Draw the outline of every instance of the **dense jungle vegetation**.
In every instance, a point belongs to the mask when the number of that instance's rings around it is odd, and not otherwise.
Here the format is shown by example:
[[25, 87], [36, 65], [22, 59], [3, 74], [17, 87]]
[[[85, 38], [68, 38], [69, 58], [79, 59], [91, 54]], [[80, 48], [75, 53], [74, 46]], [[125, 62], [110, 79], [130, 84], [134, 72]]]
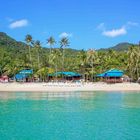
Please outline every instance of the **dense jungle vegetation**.
[[[123, 43], [122, 45], [122, 50], [119, 43], [119, 49], [116, 48], [96, 50], [92, 49], [86, 50], [78, 50], [70, 49], [70, 40], [65, 37], [60, 39], [60, 41], [56, 41], [53, 37], [46, 37], [46, 43], [49, 47], [47, 48], [43, 47], [40, 41], [33, 39], [31, 35], [25, 35], [25, 42], [18, 42], [1, 31], [0, 36], [0, 75], [6, 74], [10, 77], [14, 76], [16, 73], [22, 69], [34, 69], [34, 75], [42, 78], [45, 78], [47, 74], [53, 73], [57, 71], [72, 71], [77, 72], [82, 74], [84, 78], [92, 80], [96, 75], [110, 69], [114, 68], [122, 70], [130, 77], [134, 80], [137, 80], [140, 76], [140, 45], [127, 44], [126, 49]], [[56, 43], [58, 47], [56, 49]]]

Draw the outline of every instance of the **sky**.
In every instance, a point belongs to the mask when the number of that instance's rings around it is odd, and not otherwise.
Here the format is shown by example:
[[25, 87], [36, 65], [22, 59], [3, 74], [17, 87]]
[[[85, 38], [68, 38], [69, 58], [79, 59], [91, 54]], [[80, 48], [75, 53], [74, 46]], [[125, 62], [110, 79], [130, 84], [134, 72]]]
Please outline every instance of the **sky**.
[[4, 32], [19, 41], [24, 41], [27, 34], [31, 34], [34, 40], [41, 40], [42, 46], [47, 47], [46, 39], [52, 36], [56, 39], [57, 43], [55, 47], [59, 47], [59, 40], [63, 37], [68, 37], [70, 42], [70, 48], [79, 49], [85, 49], [85, 50], [93, 48], [93, 49], [106, 48], [111, 47], [121, 42], [139, 43], [140, 39], [140, 7], [139, 9], [140, 1], [138, 0], [91, 0], [0, 0], [0, 7], [1, 11], [0, 16], [0, 32]]

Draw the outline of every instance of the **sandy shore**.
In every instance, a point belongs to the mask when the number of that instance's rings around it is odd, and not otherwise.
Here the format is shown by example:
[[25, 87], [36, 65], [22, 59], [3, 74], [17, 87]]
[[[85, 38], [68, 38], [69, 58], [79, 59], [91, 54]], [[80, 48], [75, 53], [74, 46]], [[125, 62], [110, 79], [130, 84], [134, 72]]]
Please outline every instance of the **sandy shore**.
[[79, 83], [75, 84], [71, 83], [72, 84], [68, 83], [0, 83], [0, 92], [13, 92], [18, 91], [39, 92], [57, 92], [74, 91], [140, 91], [140, 84], [134, 83], [123, 83], [115, 84], [97, 83], [87, 83], [83, 84]]

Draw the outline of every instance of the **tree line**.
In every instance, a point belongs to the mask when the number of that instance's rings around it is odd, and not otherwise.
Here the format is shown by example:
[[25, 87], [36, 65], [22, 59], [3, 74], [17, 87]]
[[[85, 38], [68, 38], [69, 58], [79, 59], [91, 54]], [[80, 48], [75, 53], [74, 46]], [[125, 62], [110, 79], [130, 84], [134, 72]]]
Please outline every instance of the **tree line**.
[[31, 35], [27, 34], [25, 38], [26, 44], [22, 46], [18, 47], [18, 44], [16, 47], [12, 47], [12, 44], [7, 44], [9, 45], [4, 44], [0, 44], [0, 75], [4, 74], [10, 76], [8, 77], [12, 77], [21, 70], [24, 69], [33, 69], [34, 73], [33, 76], [39, 77], [42, 80], [46, 80], [47, 75], [55, 72], [62, 71], [73, 71], [82, 74], [84, 79], [87, 80], [93, 81], [94, 77], [98, 74], [110, 69], [114, 68], [119, 69], [124, 71], [126, 75], [127, 75], [135, 81], [140, 77], [140, 46], [138, 45], [133, 45], [126, 51], [113, 51], [115, 50], [100, 51], [92, 49], [86, 50], [73, 50], [68, 48], [70, 44], [69, 38], [65, 37], [61, 38], [61, 39], [58, 43], [59, 47], [55, 47], [57, 43], [55, 39], [51, 36], [46, 41], [49, 46], [49, 49], [42, 47], [42, 43], [38, 40], [34, 40]]

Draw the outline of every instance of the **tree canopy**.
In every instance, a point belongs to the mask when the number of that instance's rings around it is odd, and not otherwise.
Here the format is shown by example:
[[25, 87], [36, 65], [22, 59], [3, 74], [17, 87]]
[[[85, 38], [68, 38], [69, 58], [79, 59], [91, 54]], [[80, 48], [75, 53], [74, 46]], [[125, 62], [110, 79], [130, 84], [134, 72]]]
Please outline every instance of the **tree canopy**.
[[107, 70], [114, 68], [122, 70], [126, 73], [125, 74], [132, 78], [133, 80], [137, 80], [140, 76], [140, 46], [138, 45], [131, 45], [128, 50], [124, 51], [116, 51], [111, 49], [105, 50], [95, 51], [97, 50], [91, 49], [86, 51], [84, 50], [74, 50], [66, 47], [70, 46], [70, 42], [68, 38], [63, 38], [59, 41], [58, 42], [59, 48], [56, 48], [55, 45], [57, 43], [53, 37], [48, 38], [47, 41], [51, 48], [44, 48], [40, 42], [41, 41], [35, 40], [34, 40], [30, 34], [25, 37], [26, 43], [18, 42], [5, 34], [6, 33], [0, 33], [0, 75], [5, 74], [11, 77], [14, 75], [19, 71], [26, 68], [33, 69], [35, 74], [41, 76], [44, 80], [45, 74], [63, 70], [66, 71], [72, 71], [77, 72], [82, 74], [84, 78], [88, 77], [88, 79], [93, 79], [94, 76]]

